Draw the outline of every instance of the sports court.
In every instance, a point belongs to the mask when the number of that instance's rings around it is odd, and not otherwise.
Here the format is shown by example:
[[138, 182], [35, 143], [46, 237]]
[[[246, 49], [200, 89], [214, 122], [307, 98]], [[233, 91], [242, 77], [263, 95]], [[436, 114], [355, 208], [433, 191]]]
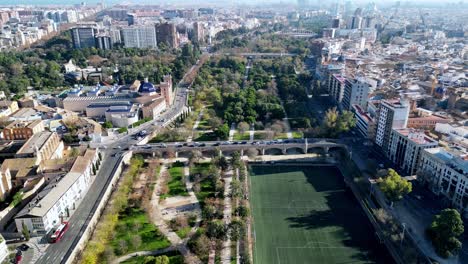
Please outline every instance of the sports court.
[[338, 263], [394, 263], [374, 236], [374, 232], [368, 220], [351, 192], [346, 190], [342, 176], [338, 170], [334, 167], [251, 165], [250, 170], [252, 215], [254, 219], [253, 231], [254, 235], [254, 264], [308, 264], [317, 263], [321, 264]]

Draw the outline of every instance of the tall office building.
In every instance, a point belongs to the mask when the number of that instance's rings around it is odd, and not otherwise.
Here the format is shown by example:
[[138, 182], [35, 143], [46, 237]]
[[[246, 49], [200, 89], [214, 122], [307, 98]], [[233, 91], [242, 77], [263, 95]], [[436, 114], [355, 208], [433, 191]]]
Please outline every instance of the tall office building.
[[345, 84], [342, 102], [343, 109], [348, 110], [352, 110], [352, 105], [359, 105], [363, 109], [367, 109], [367, 99], [369, 91], [370, 86], [364, 79], [360, 78], [354, 79], [346, 79]]
[[382, 148], [385, 153], [388, 149], [392, 129], [401, 129], [407, 127], [408, 117], [410, 108], [408, 102], [403, 100], [384, 100], [379, 104], [379, 109], [376, 127], [376, 136], [375, 140], [376, 144]]
[[146, 48], [157, 48], [157, 40], [155, 26], [151, 26], [133, 26], [125, 27], [121, 29], [123, 41], [125, 47]]
[[113, 43], [111, 37], [107, 35], [99, 35], [97, 36], [96, 37], [96, 48], [106, 50], [112, 49], [113, 45]]
[[97, 33], [97, 29], [95, 26], [89, 25], [81, 25], [71, 29], [72, 33], [72, 40], [74, 47], [75, 48], [79, 49], [80, 48], [86, 48], [95, 47], [95, 37]]
[[173, 48], [178, 48], [177, 33], [175, 24], [169, 23], [162, 23], [156, 25], [156, 29], [157, 39], [158, 43], [164, 43], [170, 47]]

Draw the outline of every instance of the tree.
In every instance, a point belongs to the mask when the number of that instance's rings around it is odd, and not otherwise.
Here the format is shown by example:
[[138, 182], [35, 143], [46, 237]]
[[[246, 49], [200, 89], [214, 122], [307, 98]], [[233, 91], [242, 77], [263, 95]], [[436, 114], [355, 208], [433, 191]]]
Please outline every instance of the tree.
[[231, 158], [232, 156], [231, 161], [231, 166], [236, 169], [240, 167], [242, 165], [241, 160], [240, 153], [237, 151], [236, 151], [232, 153]]
[[226, 124], [222, 124], [224, 125], [219, 126], [215, 131], [216, 136], [221, 139], [227, 139], [229, 136], [229, 130], [230, 130], [228, 125]]
[[234, 219], [230, 224], [229, 227], [229, 233], [230, 237], [233, 241], [237, 241], [242, 238], [245, 234], [246, 227], [244, 222], [238, 219]]
[[335, 137], [341, 133], [347, 132], [356, 125], [356, 120], [354, 116], [351, 112], [345, 110], [341, 114], [338, 112], [336, 107], [327, 110], [324, 120], [323, 125], [324, 133], [331, 137]]
[[137, 249], [141, 246], [142, 242], [142, 240], [140, 236], [141, 235], [136, 234], [132, 236], [131, 241], [132, 244], [135, 249]]
[[108, 129], [113, 127], [113, 126], [112, 122], [108, 121], [107, 121], [105, 122], [104, 122], [103, 126], [102, 124], [103, 128], [104, 128]]
[[189, 160], [189, 163], [193, 165], [194, 163], [199, 162], [202, 157], [202, 155], [201, 151], [197, 150], [192, 150], [189, 155], [188, 162]]
[[209, 222], [207, 226], [207, 236], [211, 238], [221, 239], [222, 240], [226, 239], [227, 233], [227, 229], [224, 223], [220, 220], [216, 220]]
[[390, 202], [392, 208], [394, 202], [401, 200], [404, 196], [412, 191], [412, 184], [408, 181], [400, 176], [395, 170], [389, 169], [387, 175], [382, 179], [381, 177], [379, 180], [379, 186], [381, 190], [385, 195]]
[[26, 241], [29, 241], [30, 237], [30, 232], [26, 224], [25, 223], [24, 221], [22, 224], [22, 233]]
[[168, 256], [164, 255], [160, 256], [157, 256], [155, 259], [154, 263], [157, 264], [169, 264], [170, 262], [170, 260]]
[[247, 131], [248, 131], [250, 127], [248, 123], [244, 122], [240, 122], [238, 125], [238, 128], [241, 134], [243, 134]]
[[427, 234], [436, 250], [437, 254], [444, 258], [450, 257], [458, 252], [461, 248], [462, 244], [458, 238], [463, 234], [464, 228], [463, 221], [460, 214], [457, 210], [453, 209], [443, 209], [441, 213], [435, 216], [430, 226], [427, 230]]

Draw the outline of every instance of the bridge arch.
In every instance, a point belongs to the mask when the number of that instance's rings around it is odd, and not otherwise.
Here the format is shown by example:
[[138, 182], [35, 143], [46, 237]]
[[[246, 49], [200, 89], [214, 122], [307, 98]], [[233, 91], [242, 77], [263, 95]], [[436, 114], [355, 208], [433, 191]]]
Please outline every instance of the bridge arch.
[[281, 148], [275, 147], [270, 147], [272, 148], [267, 148], [264, 150], [264, 154], [267, 155], [281, 155], [283, 154], [283, 150]]
[[286, 149], [286, 154], [304, 154], [304, 149], [299, 147], [291, 147]]
[[322, 147], [310, 147], [307, 149], [307, 153], [311, 154], [324, 155], [327, 153], [325, 149]]

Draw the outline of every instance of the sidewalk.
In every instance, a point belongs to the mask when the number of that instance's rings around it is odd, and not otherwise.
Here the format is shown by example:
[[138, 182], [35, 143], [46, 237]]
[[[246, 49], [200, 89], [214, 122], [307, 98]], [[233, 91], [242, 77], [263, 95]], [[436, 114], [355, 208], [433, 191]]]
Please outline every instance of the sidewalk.
[[230, 128], [229, 135], [229, 139], [227, 140], [232, 141], [233, 139], [233, 137], [236, 131], [236, 127], [235, 123], [232, 123]]
[[[225, 226], [229, 226], [231, 222], [232, 208], [230, 193], [230, 188], [232, 180], [232, 177], [233, 171], [231, 170], [228, 175], [230, 176], [224, 178], [224, 203], [223, 218], [225, 225]], [[231, 260], [231, 240], [229, 236], [228, 237], [223, 243], [223, 247], [221, 253], [221, 263], [226, 264], [230, 264]]]
[[192, 129], [192, 132], [187, 139], [186, 142], [192, 142], [194, 133], [195, 133], [198, 127], [202, 117], [203, 117], [204, 106], [203, 106], [199, 113]]

